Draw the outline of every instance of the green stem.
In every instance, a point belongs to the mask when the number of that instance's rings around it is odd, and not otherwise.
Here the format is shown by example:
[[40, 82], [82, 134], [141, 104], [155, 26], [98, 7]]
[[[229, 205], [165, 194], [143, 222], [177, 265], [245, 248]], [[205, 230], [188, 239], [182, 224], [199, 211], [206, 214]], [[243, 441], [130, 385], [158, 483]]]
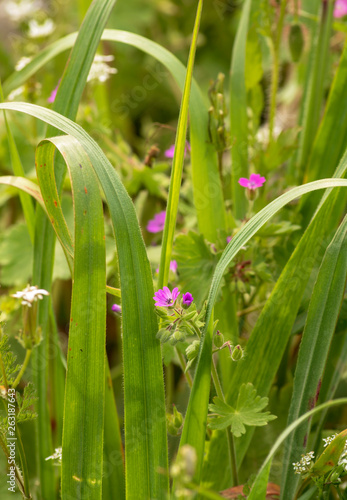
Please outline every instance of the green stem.
[[[24, 483], [20, 472], [16, 464], [15, 467], [15, 473], [18, 486], [21, 493], [25, 499], [30, 498], [32, 497], [27, 497], [27, 496], [25, 492]], [[8, 460], [9, 457], [9, 453], [6, 444], [3, 439], [1, 433], [0, 435], [0, 445], [3, 450], [5, 455]]]
[[19, 383], [28, 365], [31, 355], [32, 350], [31, 349], [27, 349], [25, 359], [20, 371], [17, 377], [11, 387], [15, 389]]
[[8, 384], [6, 374], [6, 372], [2, 356], [0, 351], [0, 362], [2, 374], [5, 388], [6, 388], [6, 393], [8, 390]]
[[269, 144], [271, 144], [273, 140], [273, 135], [274, 123], [276, 108], [276, 100], [278, 87], [279, 77], [279, 51], [286, 9], [287, 4], [287, 0], [282, 0], [280, 10], [280, 14], [277, 26], [277, 32], [274, 40], [271, 44], [272, 56], [273, 56], [272, 77], [270, 104], [269, 131]]
[[186, 369], [186, 363], [183, 355], [176, 347], [176, 350], [180, 363], [182, 370], [185, 375], [187, 381], [190, 388], [192, 388], [193, 382], [192, 378], [189, 372], [190, 371], [185, 371]]
[[174, 380], [174, 368], [172, 363], [169, 363], [169, 365], [165, 367], [165, 372], [166, 378], [165, 376], [166, 396], [166, 403], [167, 411], [170, 411], [172, 403], [173, 398]]
[[31, 498], [29, 486], [29, 478], [25, 453], [22, 441], [20, 432], [18, 426], [17, 426], [16, 430], [17, 438], [18, 452], [21, 464], [21, 469], [23, 477], [23, 482], [24, 492], [26, 496], [26, 498]]
[[[239, 481], [237, 467], [236, 454], [234, 442], [230, 427], [229, 425], [226, 429], [228, 443], [230, 464], [231, 470], [232, 472], [233, 484], [236, 485], [240, 482]], [[225, 402], [223, 391], [221, 385], [215, 365], [213, 358], [212, 359], [212, 377], [217, 394], [220, 399]]]

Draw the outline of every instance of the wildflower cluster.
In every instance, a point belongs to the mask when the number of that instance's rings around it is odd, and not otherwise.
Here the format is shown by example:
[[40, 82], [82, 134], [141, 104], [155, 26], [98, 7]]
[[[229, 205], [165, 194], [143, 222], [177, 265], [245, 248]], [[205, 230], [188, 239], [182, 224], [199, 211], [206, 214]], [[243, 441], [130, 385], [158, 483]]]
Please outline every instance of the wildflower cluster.
[[312, 465], [312, 463], [314, 459], [314, 452], [312, 451], [305, 454], [307, 455], [302, 455], [302, 457], [300, 461], [296, 463], [293, 463], [294, 470], [295, 474], [307, 474], [309, 471]]
[[313, 464], [314, 456], [314, 452], [312, 451], [303, 456], [299, 463], [293, 463], [294, 470], [296, 474], [300, 474], [311, 479], [322, 493], [332, 484], [338, 489], [341, 482], [341, 477], [345, 476], [347, 469], [347, 445], [346, 436], [347, 430], [346, 430], [323, 439], [324, 443], [324, 450], [318, 459]]
[[161, 329], [157, 332], [157, 337], [163, 343], [169, 342], [173, 346], [180, 342], [184, 342], [187, 336], [191, 336], [196, 334], [200, 337], [200, 329], [204, 324], [203, 320], [205, 313], [205, 309], [199, 313], [197, 312], [192, 294], [188, 292], [184, 294], [180, 300], [178, 300], [180, 293], [177, 287], [171, 290], [166, 286], [156, 292], [153, 298], [155, 300], [156, 312], [161, 320]]

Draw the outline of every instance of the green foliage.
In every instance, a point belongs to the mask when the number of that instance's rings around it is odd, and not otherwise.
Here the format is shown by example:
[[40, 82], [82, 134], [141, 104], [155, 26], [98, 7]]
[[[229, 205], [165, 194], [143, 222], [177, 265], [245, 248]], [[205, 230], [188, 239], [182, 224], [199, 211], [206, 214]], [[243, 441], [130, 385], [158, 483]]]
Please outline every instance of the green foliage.
[[213, 398], [214, 403], [209, 405], [209, 409], [212, 413], [210, 414], [211, 420], [209, 426], [212, 430], [221, 430], [231, 426], [231, 431], [235, 437], [239, 437], [246, 432], [245, 426], [266, 426], [268, 422], [277, 418], [269, 412], [261, 412], [268, 405], [268, 398], [259, 396], [253, 385], [249, 384], [243, 384], [240, 389], [235, 408], [232, 407], [221, 400], [217, 397]]
[[0, 342], [0, 364], [1, 362], [0, 379], [1, 385], [7, 385], [5, 384], [11, 385], [14, 381], [18, 371], [20, 370], [20, 366], [17, 362], [17, 358], [12, 351], [9, 343], [9, 339], [7, 335], [2, 335]]
[[37, 414], [33, 411], [32, 407], [37, 399], [36, 391], [32, 384], [33, 383], [29, 383], [25, 386], [22, 396], [18, 391], [16, 394], [18, 406], [18, 412], [16, 415], [16, 422], [19, 423], [25, 421], [30, 420], [37, 417]]

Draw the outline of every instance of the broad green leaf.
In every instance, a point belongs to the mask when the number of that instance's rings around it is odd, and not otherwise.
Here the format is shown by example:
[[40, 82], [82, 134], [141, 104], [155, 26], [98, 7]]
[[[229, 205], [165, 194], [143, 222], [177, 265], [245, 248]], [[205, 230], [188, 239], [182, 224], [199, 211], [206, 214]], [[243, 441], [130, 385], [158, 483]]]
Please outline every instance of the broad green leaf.
[[175, 144], [169, 191], [161, 251], [158, 282], [158, 289], [167, 285], [169, 276], [170, 262], [176, 224], [180, 190], [182, 179], [182, 175], [186, 146], [186, 139], [188, 119], [189, 104], [197, 40], [199, 30], [203, 1], [199, 0], [193, 33], [188, 62], [178, 122]]
[[[210, 387], [211, 362], [212, 354], [212, 333], [211, 316], [225, 270], [241, 248], [278, 210], [294, 199], [314, 190], [335, 186], [347, 186], [347, 181], [342, 179], [329, 179], [322, 181], [318, 181], [297, 187], [285, 193], [269, 204], [248, 221], [239, 232], [235, 235], [222, 254], [215, 271], [208, 297], [205, 325], [203, 332], [199, 358], [185, 420], [180, 445], [189, 444], [196, 448], [198, 459], [196, 480], [200, 480], [205, 441], [206, 419]], [[278, 366], [281, 356], [277, 358], [277, 366], [275, 360], [271, 360], [270, 368], [265, 360], [271, 351], [271, 344], [277, 345], [273, 340], [273, 330], [266, 331], [262, 327], [262, 335], [257, 338], [261, 344], [257, 350], [249, 349], [247, 363], [238, 363], [233, 373], [233, 377], [229, 385], [234, 397], [238, 387], [246, 381], [257, 383], [258, 392], [263, 394], [270, 386], [273, 379], [272, 370]], [[240, 366], [244, 368], [247, 376], [237, 379]], [[254, 376], [257, 371], [264, 372], [260, 375], [265, 376], [264, 383], [261, 377], [255, 378]], [[264, 341], [264, 332], [270, 337], [268, 341]], [[276, 311], [277, 317], [282, 318], [278, 313], [278, 305]], [[229, 390], [229, 401], [232, 401]], [[253, 334], [249, 343], [254, 338]], [[260, 358], [263, 363], [258, 363]], [[251, 356], [257, 358], [251, 360]], [[281, 339], [281, 348], [283, 339]]]
[[[313, 290], [301, 343], [295, 374], [293, 393], [288, 418], [288, 424], [295, 420], [309, 408], [314, 406], [318, 399], [321, 383], [328, 354], [344, 294], [347, 274], [347, 215], [329, 246], [323, 259], [315, 285]], [[306, 447], [305, 445], [310, 428], [309, 423], [305, 423], [292, 433], [286, 444], [286, 451], [283, 462], [282, 485], [282, 499], [291, 499], [294, 494], [298, 479], [294, 474], [292, 464], [298, 455], [304, 453]]]
[[[105, 363], [106, 300], [106, 270], [103, 208], [97, 178], [88, 157], [76, 139], [64, 136], [40, 144], [37, 149], [36, 156], [37, 174], [46, 207], [53, 225], [59, 221], [58, 212], [62, 218], [61, 208], [50, 185], [44, 181], [49, 178], [54, 179], [54, 151], [56, 147], [63, 156], [69, 171], [73, 191], [75, 224], [74, 233], [74, 251], [72, 301], [71, 306], [64, 412], [62, 470], [62, 496], [80, 498], [87, 496], [102, 499], [103, 447], [104, 415]], [[57, 232], [62, 232], [62, 227], [57, 227]]]
[[210, 429], [221, 430], [231, 426], [231, 431], [235, 437], [239, 437], [246, 432], [245, 426], [263, 426], [277, 417], [267, 412], [261, 412], [268, 405], [268, 398], [258, 396], [256, 390], [251, 383], [241, 385], [235, 409], [217, 397], [213, 399], [214, 403], [209, 405], [209, 409], [212, 413], [209, 417], [213, 417], [209, 425]]
[[[10, 109], [20, 111], [35, 116], [66, 133], [74, 136], [82, 145], [91, 161], [103, 190], [109, 207], [115, 232], [119, 261], [121, 288], [126, 289], [126, 293], [122, 297], [122, 313], [125, 403], [125, 443], [126, 475], [127, 480], [126, 487], [127, 494], [130, 499], [136, 499], [140, 496], [149, 497], [165, 495], [168, 491], [168, 476], [159, 471], [168, 471], [164, 390], [160, 346], [155, 337], [158, 327], [153, 305], [153, 288], [151, 270], [133, 205], [116, 172], [96, 143], [81, 127], [55, 112], [35, 105], [23, 103], [7, 103], [0, 105], [0, 109]], [[132, 481], [133, 476], [138, 478], [137, 482]], [[146, 430], [142, 427], [146, 421]]]
[[[201, 92], [196, 82], [193, 79], [192, 84], [190, 102], [190, 134], [194, 203], [197, 212], [199, 231], [210, 241], [215, 241], [218, 235], [218, 230], [226, 227], [226, 217], [221, 183], [219, 175], [216, 151], [210, 141], [208, 131], [208, 111]], [[173, 54], [153, 41], [133, 33], [117, 30], [105, 30], [101, 39], [131, 45], [149, 54], [166, 67], [183, 91], [185, 76], [185, 67]], [[71, 34], [46, 48], [34, 58], [26, 67], [10, 76], [4, 83], [3, 88], [5, 96], [13, 89], [18, 87], [55, 56], [71, 47], [76, 39], [76, 34]], [[158, 66], [152, 76], [159, 84], [168, 75]]]
[[[90, 6], [77, 37], [71, 52], [60, 83], [53, 106], [56, 111], [74, 120], [80, 100], [83, 92], [89, 71], [99, 43], [101, 35], [114, 4], [115, 0], [94, 0]], [[52, 454], [52, 443], [50, 417], [47, 401], [48, 388], [47, 384], [48, 372], [48, 362], [44, 368], [34, 371], [34, 383], [38, 390], [37, 448], [36, 452], [39, 465], [40, 485], [41, 493], [43, 498], [54, 498], [56, 494], [56, 488], [54, 470], [51, 464], [46, 461], [46, 457]], [[35, 237], [33, 271], [33, 282], [46, 290], [51, 290], [53, 263], [54, 258], [55, 236], [51, 226], [40, 206], [37, 205], [35, 223]], [[35, 350], [32, 357], [32, 367], [39, 366], [40, 360], [48, 360], [49, 342], [49, 336], [45, 334], [41, 343]], [[49, 302], [38, 305], [38, 321], [44, 332], [48, 332]], [[60, 194], [62, 184], [66, 170], [64, 163], [59, 157], [60, 167], [56, 171], [57, 192]], [[58, 135], [56, 129], [48, 126], [47, 135]], [[63, 495], [68, 494], [64, 490]]]
[[[206, 244], [204, 236], [191, 231], [187, 234], [179, 234], [175, 240], [173, 256], [177, 262], [180, 275], [180, 281], [185, 291], [191, 292], [199, 309], [202, 305], [203, 301], [207, 298], [208, 288], [211, 282], [214, 270], [218, 261], [217, 255], [212, 253], [210, 247]], [[204, 287], [200, 286], [203, 281]]]
[[232, 195], [234, 216], [239, 219], [244, 218], [248, 205], [243, 188], [238, 183], [239, 177], [248, 177], [248, 129], [247, 106], [246, 73], [246, 47], [248, 27], [251, 4], [251, 0], [245, 0], [238, 29], [233, 47], [231, 68], [230, 85], [230, 123], [232, 167]]
[[264, 468], [262, 474], [258, 475], [253, 485], [250, 493], [247, 500], [266, 500], [267, 487], [272, 461], [273, 460], [269, 460], [267, 464]]

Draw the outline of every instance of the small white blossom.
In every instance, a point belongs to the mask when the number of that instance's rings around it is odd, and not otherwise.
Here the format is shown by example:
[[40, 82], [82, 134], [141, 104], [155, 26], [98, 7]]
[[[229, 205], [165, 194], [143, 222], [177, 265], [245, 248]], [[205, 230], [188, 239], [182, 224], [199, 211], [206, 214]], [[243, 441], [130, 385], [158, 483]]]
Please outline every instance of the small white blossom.
[[58, 460], [60, 463], [62, 459], [62, 448], [60, 447], [58, 448], [56, 448], [54, 454], [50, 456], [45, 459], [46, 461], [51, 459], [54, 460]]
[[55, 29], [55, 25], [52, 19], [46, 19], [43, 23], [39, 24], [35, 19], [33, 19], [29, 21], [29, 27], [28, 36], [33, 39], [46, 37], [53, 33], [54, 29]]
[[28, 18], [32, 17], [32, 15], [36, 13], [41, 7], [41, 2], [38, 0], [21, 0], [17, 2], [13, 0], [7, 0], [4, 4], [4, 9], [10, 19], [14, 22], [20, 22]]
[[16, 63], [15, 68], [16, 71], [20, 71], [21, 70], [31, 62], [31, 58], [30, 57], [26, 57], [24, 56]]
[[102, 83], [109, 79], [110, 75], [117, 73], [117, 69], [109, 66], [106, 62], [111, 62], [114, 60], [114, 56], [110, 55], [99, 55], [97, 54], [94, 59], [88, 76], [87, 81], [98, 80]]
[[324, 443], [324, 447], [326, 447], [334, 440], [337, 435], [338, 434], [335, 434], [331, 436], [326, 437], [328, 438], [323, 438]]
[[37, 286], [33, 286], [27, 285], [27, 286], [24, 290], [16, 292], [16, 293], [11, 296], [13, 297], [22, 299], [22, 305], [26, 305], [29, 307], [31, 307], [33, 303], [39, 299], [43, 299], [43, 295], [49, 295], [49, 292], [43, 289], [38, 289]]
[[295, 463], [291, 464], [293, 465], [295, 474], [302, 474], [308, 472], [311, 466], [311, 464], [314, 459], [314, 452], [312, 451], [305, 454], [307, 455], [302, 455], [300, 462]]
[[347, 440], [345, 443], [344, 449], [339, 459], [338, 464], [338, 465], [342, 465], [346, 473], [347, 471]]

